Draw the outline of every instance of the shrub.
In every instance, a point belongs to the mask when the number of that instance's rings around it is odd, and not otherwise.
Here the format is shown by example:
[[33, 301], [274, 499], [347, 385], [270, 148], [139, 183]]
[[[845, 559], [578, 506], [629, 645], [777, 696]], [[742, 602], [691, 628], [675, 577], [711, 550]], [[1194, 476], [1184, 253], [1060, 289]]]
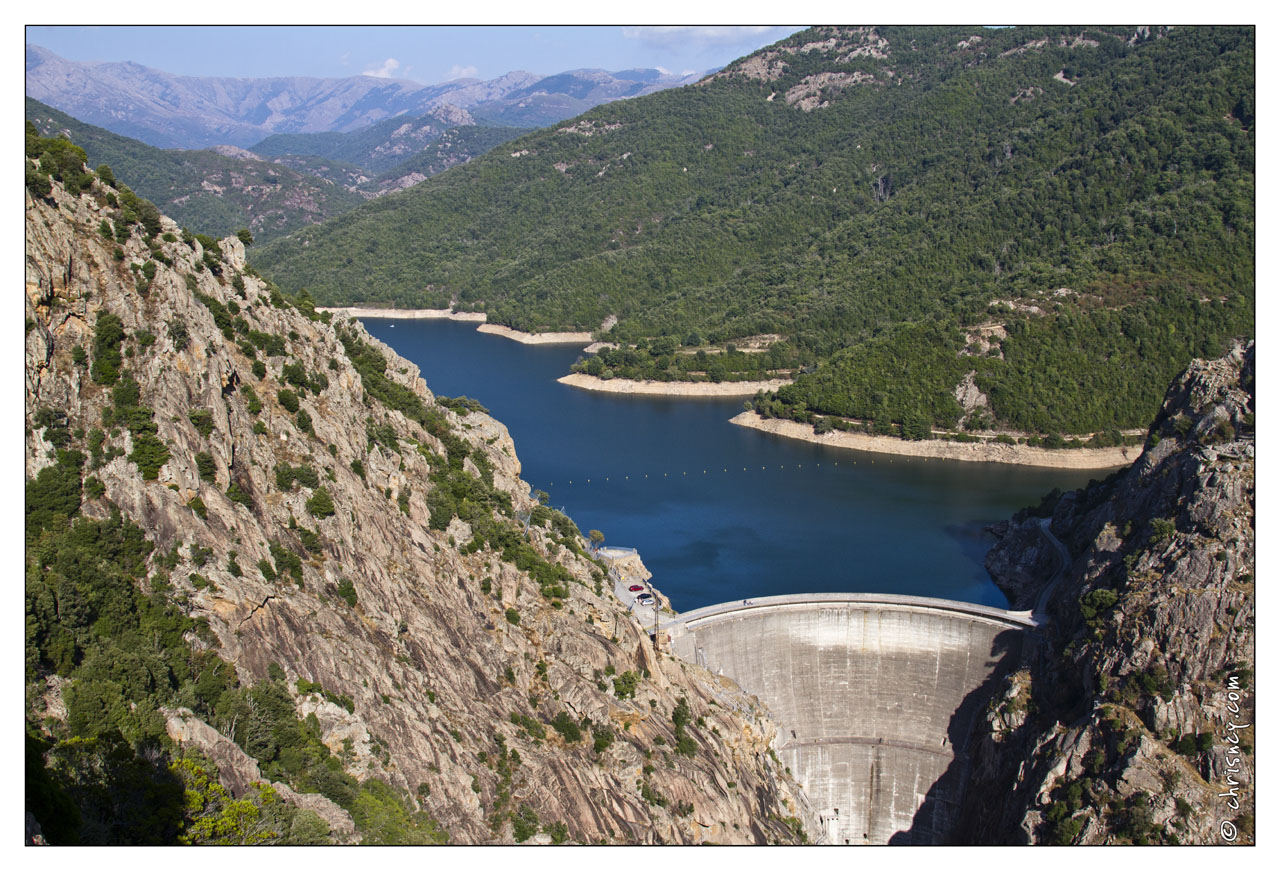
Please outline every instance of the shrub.
[[1171, 518], [1156, 518], [1151, 521], [1152, 534], [1151, 532], [1151, 541], [1154, 543], [1161, 543], [1172, 538], [1177, 530], [1175, 521]]
[[607, 727], [597, 727], [593, 729], [593, 749], [595, 753], [599, 754], [604, 752], [611, 746], [615, 739], [614, 731]]
[[93, 343], [93, 364], [91, 368], [91, 378], [96, 383], [106, 385], [116, 384], [122, 362], [120, 346], [125, 337], [122, 321], [119, 317], [109, 312], [102, 312], [96, 321]]
[[509, 715], [510, 722], [520, 726], [532, 737], [539, 740], [544, 740], [546, 735], [544, 725], [533, 718], [514, 712]]
[[210, 482], [215, 481], [216, 471], [216, 463], [210, 454], [203, 452], [199, 452], [195, 457], [195, 462], [199, 477], [203, 480]]
[[626, 671], [621, 675], [613, 679], [613, 684], [615, 696], [619, 699], [634, 698], [636, 689], [639, 679], [639, 674], [633, 671]]
[[508, 607], [505, 612], [505, 617], [508, 623], [515, 625], [519, 625], [520, 621], [520, 613], [513, 607]]
[[231, 501], [244, 505], [248, 508], [252, 509], [253, 505], [252, 500], [248, 493], [243, 489], [237, 481], [232, 481], [227, 489], [226, 494]]
[[277, 399], [281, 406], [291, 413], [296, 413], [299, 409], [298, 397], [293, 391], [286, 388], [279, 391], [277, 395]]
[[253, 385], [245, 384], [241, 388], [246, 399], [247, 409], [250, 414], [256, 416], [261, 412], [262, 408], [261, 402], [252, 386]]
[[346, 601], [349, 606], [353, 608], [357, 605], [358, 597], [356, 589], [350, 580], [346, 578], [341, 578], [337, 586], [337, 592], [340, 597]]
[[184, 318], [180, 317], [176, 317], [167, 323], [167, 328], [169, 337], [176, 351], [183, 351], [188, 345], [190, 340], [189, 331]]
[[207, 438], [211, 434], [214, 424], [212, 410], [203, 409], [193, 409], [188, 413], [188, 417], [191, 423], [202, 436]]
[[560, 711], [552, 720], [550, 724], [554, 729], [562, 735], [567, 742], [571, 743], [575, 743], [581, 740], [582, 736], [581, 728], [566, 711]]
[[332, 499], [326, 488], [318, 487], [311, 498], [306, 501], [306, 508], [310, 514], [321, 519], [335, 515], [335, 507]]
[[512, 816], [513, 838], [518, 843], [522, 843], [537, 833], [539, 826], [539, 820], [535, 811], [527, 805], [522, 805], [520, 811]]
[[187, 507], [191, 508], [202, 520], [207, 518], [207, 507], [200, 497], [196, 496], [187, 503]]

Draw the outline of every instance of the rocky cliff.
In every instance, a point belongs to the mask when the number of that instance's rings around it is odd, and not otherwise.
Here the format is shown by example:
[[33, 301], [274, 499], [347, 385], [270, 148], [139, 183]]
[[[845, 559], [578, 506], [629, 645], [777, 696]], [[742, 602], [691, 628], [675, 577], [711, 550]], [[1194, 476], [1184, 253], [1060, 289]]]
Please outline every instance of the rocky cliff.
[[958, 829], [974, 842], [1082, 843], [1253, 843], [1254, 601], [1254, 350], [1252, 342], [1215, 361], [1196, 361], [1171, 385], [1142, 455], [1133, 466], [1077, 492], [1049, 495], [1040, 506], [995, 529], [1001, 539], [988, 556], [988, 567], [1016, 608], [1031, 608], [1040, 598], [1051, 620], [1021, 670], [1007, 678], [970, 750], [976, 761], [969, 820]]
[[[183, 637], [188, 662], [229, 662], [224, 699], [253, 686], [287, 693], [289, 712], [333, 753], [324, 765], [365, 785], [380, 780], [457, 843], [561, 842], [610, 843], [792, 842], [803, 836], [797, 787], [768, 751], [774, 728], [752, 699], [709, 674], [659, 652], [602, 584], [602, 568], [587, 557], [572, 522], [533, 499], [505, 427], [480, 411], [438, 401], [413, 366], [351, 322], [316, 314], [306, 299], [290, 300], [244, 266], [241, 242], [231, 237], [209, 251], [166, 218], [149, 228], [122, 210], [112, 187], [89, 178], [74, 195], [55, 180], [47, 196], [29, 190], [26, 203], [26, 465], [28, 484], [28, 724], [55, 756], [86, 736], [81, 654], [63, 656], [47, 638], [72, 617], [58, 594], [55, 557], [32, 556], [35, 534], [65, 523], [64, 515], [33, 516], [32, 493], [71, 469], [69, 515], [94, 521], [136, 523], [149, 543], [137, 574], [140, 594], [172, 603], [198, 626]], [[221, 770], [224, 789], [243, 797], [260, 773], [279, 782], [273, 796], [316, 812], [334, 840], [369, 840], [373, 815], [347, 792], [289, 780], [302, 763], [267, 756], [243, 724], [261, 714], [262, 695], [233, 717], [197, 712], [228, 709], [200, 688], [183, 697], [154, 676], [147, 684], [169, 739], [143, 762], [179, 758], [192, 748]], [[129, 715], [110, 711], [128, 739]]]

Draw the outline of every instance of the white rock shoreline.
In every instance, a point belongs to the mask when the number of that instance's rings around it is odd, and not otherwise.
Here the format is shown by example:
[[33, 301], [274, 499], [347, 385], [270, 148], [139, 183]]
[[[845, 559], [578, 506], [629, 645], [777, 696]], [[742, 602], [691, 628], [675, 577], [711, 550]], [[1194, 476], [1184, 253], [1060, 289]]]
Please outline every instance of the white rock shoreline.
[[604, 379], [582, 373], [572, 373], [556, 380], [560, 383], [574, 387], [598, 392], [647, 395], [722, 397], [750, 397], [762, 390], [774, 390], [790, 382], [786, 379], [777, 379], [765, 381], [711, 382], [684, 382], [640, 381], [620, 378]]
[[744, 411], [731, 419], [731, 423], [785, 437], [829, 446], [874, 453], [976, 462], [991, 462], [1065, 469], [1109, 469], [1130, 465], [1142, 451], [1141, 446], [1069, 449], [1048, 449], [1023, 445], [973, 442], [966, 443], [941, 440], [910, 441], [892, 437], [834, 430], [822, 435], [815, 434], [812, 426], [788, 420], [763, 418], [754, 411]]

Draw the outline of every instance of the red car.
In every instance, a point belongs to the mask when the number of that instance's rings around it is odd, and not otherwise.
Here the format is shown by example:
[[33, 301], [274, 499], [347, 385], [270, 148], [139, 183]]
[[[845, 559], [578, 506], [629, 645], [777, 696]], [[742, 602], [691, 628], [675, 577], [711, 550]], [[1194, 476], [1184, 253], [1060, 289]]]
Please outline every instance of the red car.
[[641, 585], [631, 585], [628, 589], [629, 592], [640, 592], [644, 590], [644, 587]]

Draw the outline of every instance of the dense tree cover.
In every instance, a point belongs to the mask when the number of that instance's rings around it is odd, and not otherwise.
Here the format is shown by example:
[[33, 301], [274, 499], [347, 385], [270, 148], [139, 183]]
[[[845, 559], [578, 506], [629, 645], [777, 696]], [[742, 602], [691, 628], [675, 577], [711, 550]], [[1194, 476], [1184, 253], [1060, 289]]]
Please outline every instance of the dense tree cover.
[[[262, 241], [293, 230], [320, 217], [340, 214], [364, 201], [364, 197], [342, 187], [273, 163], [228, 157], [211, 150], [163, 150], [83, 122], [28, 97], [25, 116], [41, 134], [57, 137], [66, 131], [84, 153], [79, 162], [92, 165], [107, 164], [113, 174], [133, 181], [142, 195], [158, 204], [163, 212], [181, 224], [202, 227], [220, 236], [230, 235], [237, 229], [248, 227]], [[304, 201], [310, 208], [297, 208]], [[78, 184], [80, 175], [71, 180]]]
[[[400, 194], [381, 198], [330, 222], [254, 250], [255, 263], [287, 287], [307, 286], [323, 303], [380, 302], [406, 306], [484, 309], [492, 320], [526, 330], [595, 329], [612, 313], [620, 318], [609, 337], [626, 341], [696, 332], [715, 345], [762, 333], [781, 333], [796, 353], [826, 359], [865, 343], [896, 323], [972, 325], [1009, 314], [1006, 299], [1048, 315], [1025, 323], [981, 374], [1005, 423], [1072, 432], [1102, 424], [1145, 426], [1169, 371], [1187, 363], [1190, 347], [1213, 348], [1252, 327], [1254, 240], [1253, 31], [1247, 28], [1182, 28], [1131, 42], [1125, 28], [1032, 27], [993, 31], [976, 28], [881, 28], [889, 57], [856, 56], [842, 63], [821, 52], [778, 54], [787, 65], [775, 82], [735, 76], [595, 108], [572, 123], [526, 136]], [[863, 73], [875, 82], [822, 92], [827, 105], [807, 113], [786, 102], [786, 92], [817, 72]], [[1140, 339], [1113, 327], [1132, 308], [1152, 330], [1144, 339], [1161, 345], [1156, 360], [1138, 372], [1108, 363], [1108, 356], [1141, 357]], [[1036, 357], [1069, 376], [1055, 397], [1028, 394]], [[1087, 392], [1116, 399], [1112, 410], [1073, 417]], [[804, 31], [783, 44], [793, 48], [826, 36]], [[1172, 323], [1182, 348], [1154, 338]], [[932, 388], [909, 384], [899, 406]], [[984, 39], [975, 49], [955, 45], [974, 34]]]
[[[356, 131], [288, 134], [272, 134], [249, 149], [256, 154], [266, 157], [309, 155], [352, 165], [381, 176], [379, 180], [399, 178], [415, 170], [429, 176], [456, 163], [463, 162], [521, 134], [528, 132], [528, 128], [479, 125], [454, 126], [429, 116], [410, 117], [397, 115]], [[413, 142], [421, 150], [406, 159], [403, 149], [404, 142]]]
[[267, 136], [248, 150], [264, 157], [273, 157], [285, 155], [310, 155], [343, 162], [374, 172], [383, 172], [402, 160], [404, 155], [392, 152], [387, 146], [396, 131], [408, 125], [410, 136], [425, 143], [438, 139], [448, 127], [446, 123], [429, 116], [409, 117], [398, 115], [373, 124], [362, 129], [348, 132], [278, 133]]
[[529, 132], [527, 128], [474, 125], [455, 127], [444, 132], [439, 139], [426, 145], [416, 154], [394, 165], [363, 186], [362, 189], [374, 191], [379, 190], [388, 183], [396, 182], [410, 175], [433, 176], [453, 166], [467, 162], [502, 144]]
[[762, 353], [745, 353], [731, 343], [725, 349], [688, 347], [699, 344], [697, 335], [690, 335], [682, 347], [673, 336], [639, 340], [635, 345], [604, 349], [588, 358], [581, 358], [570, 368], [575, 372], [580, 372], [608, 380], [614, 377], [663, 381], [709, 381], [718, 383], [725, 381], [760, 380], [787, 374], [815, 360], [812, 354], [803, 354], [784, 343], [775, 344]]

